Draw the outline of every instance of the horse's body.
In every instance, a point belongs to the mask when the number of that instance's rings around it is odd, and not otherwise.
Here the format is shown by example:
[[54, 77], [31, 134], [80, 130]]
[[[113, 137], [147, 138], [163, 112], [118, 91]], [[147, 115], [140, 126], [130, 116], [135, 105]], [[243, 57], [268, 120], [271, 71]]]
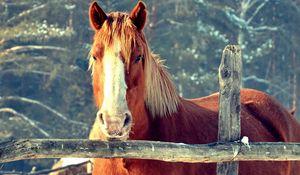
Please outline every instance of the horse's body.
[[[92, 4], [89, 12], [91, 25], [95, 32], [94, 42], [91, 51], [90, 65], [92, 72], [95, 101], [99, 109], [93, 128], [90, 134], [90, 139], [112, 140], [124, 140], [128, 139], [179, 142], [191, 144], [200, 144], [217, 142], [218, 124], [218, 94], [196, 99], [188, 100], [178, 96], [168, 73], [157, 56], [151, 53], [144, 35], [143, 30], [147, 14], [145, 5], [140, 1], [130, 14], [115, 12], [106, 15], [96, 2]], [[300, 127], [296, 120], [291, 114], [272, 98], [265, 94], [255, 90], [246, 89], [241, 91], [241, 135], [250, 137], [250, 141], [287, 142], [300, 141]], [[93, 174], [116, 175], [195, 175], [212, 175], [216, 173], [216, 164], [170, 163], [161, 161], [126, 159], [117, 158], [113, 159], [99, 159], [94, 159]], [[241, 175], [251, 174], [260, 175], [292, 175], [299, 174], [300, 164], [295, 162], [276, 162], [272, 161], [260, 162], [240, 162], [239, 171]]]
[[[180, 142], [194, 144], [212, 143], [217, 141], [218, 113], [218, 94], [214, 94], [206, 97], [190, 100], [182, 99], [182, 105], [177, 114], [171, 117], [159, 118], [154, 119], [150, 124], [147, 139], [152, 140], [175, 142]], [[295, 118], [275, 100], [264, 93], [254, 90], [244, 88], [241, 92], [241, 121], [242, 135], [249, 137], [252, 142], [256, 141], [277, 142], [292, 142], [300, 140], [300, 127]], [[145, 175], [149, 174], [166, 175], [182, 175], [186, 174], [193, 175], [211, 175], [216, 173], [216, 164], [211, 164], [168, 163], [160, 161], [146, 160], [112, 159], [96, 159], [94, 163], [94, 174], [100, 174], [106, 172], [107, 174], [134, 175], [142, 174]], [[260, 161], [244, 162], [239, 162], [239, 171], [241, 175], [247, 174], [264, 175], [294, 175], [299, 174], [300, 170], [299, 162], [284, 162], [272, 161], [258, 162]], [[94, 128], [91, 133], [99, 133], [97, 121]], [[91, 134], [91, 139], [96, 139], [100, 136], [94, 138]]]

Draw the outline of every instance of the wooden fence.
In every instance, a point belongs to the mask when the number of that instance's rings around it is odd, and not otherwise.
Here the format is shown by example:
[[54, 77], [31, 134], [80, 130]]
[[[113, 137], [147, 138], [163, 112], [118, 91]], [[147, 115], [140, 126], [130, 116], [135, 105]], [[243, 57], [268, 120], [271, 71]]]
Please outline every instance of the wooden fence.
[[217, 162], [217, 175], [238, 175], [238, 161], [252, 161], [265, 160], [280, 161], [293, 160], [300, 161], [300, 143], [275, 142], [258, 142], [248, 143], [247, 136], [240, 140], [240, 93], [241, 67], [241, 51], [239, 47], [234, 45], [229, 45], [224, 49], [219, 70], [220, 96], [219, 103], [219, 131], [218, 136], [219, 142], [207, 144], [195, 144], [173, 143], [153, 141], [134, 141], [116, 142], [94, 141], [83, 139], [70, 139], [66, 140], [62, 139], [12, 139], [0, 140], [0, 163], [26, 159], [49, 158], [75, 157], [79, 158], [124, 158], [147, 159], [159, 160], [173, 162], [180, 162], [201, 163]]

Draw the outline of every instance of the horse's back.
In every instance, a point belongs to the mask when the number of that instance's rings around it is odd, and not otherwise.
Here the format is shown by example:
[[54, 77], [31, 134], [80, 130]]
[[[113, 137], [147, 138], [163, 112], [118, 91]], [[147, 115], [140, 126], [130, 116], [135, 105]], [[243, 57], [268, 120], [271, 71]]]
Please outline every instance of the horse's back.
[[[250, 141], [255, 142], [300, 142], [300, 126], [297, 120], [294, 116], [273, 98], [263, 92], [251, 89], [242, 89], [240, 94], [241, 104], [241, 135], [249, 137]], [[255, 170], [255, 174], [263, 174], [266, 172], [270, 174], [291, 174], [289, 175], [299, 174], [300, 162], [291, 161], [281, 162], [272, 161], [264, 162], [240, 162], [240, 171], [244, 174]], [[209, 96], [197, 99], [192, 99], [192, 101], [201, 107], [218, 112], [219, 107], [218, 102], [219, 94], [216, 93]]]
[[[277, 101], [272, 97], [260, 91], [251, 89], [242, 89], [240, 94], [241, 106], [241, 120], [247, 122], [248, 115], [253, 116], [256, 120], [270, 131], [276, 132], [276, 136], [279, 137], [280, 141], [291, 142], [296, 142], [300, 141], [300, 126], [296, 118], [286, 109]], [[218, 103], [219, 93], [214, 94], [201, 98], [190, 100], [192, 101], [201, 107], [207, 108], [207, 109], [218, 112], [219, 105]]]

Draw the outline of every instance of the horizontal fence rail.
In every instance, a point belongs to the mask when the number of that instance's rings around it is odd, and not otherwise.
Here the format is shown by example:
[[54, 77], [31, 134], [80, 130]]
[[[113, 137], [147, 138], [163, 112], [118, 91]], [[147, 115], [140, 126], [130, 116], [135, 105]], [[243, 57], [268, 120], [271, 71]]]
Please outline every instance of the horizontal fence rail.
[[49, 158], [75, 157], [79, 158], [119, 158], [117, 157], [140, 159], [149, 159], [174, 162], [206, 163], [232, 161], [283, 161], [300, 160], [300, 143], [282, 142], [255, 142], [247, 144], [240, 142], [217, 143], [205, 144], [191, 144], [175, 143], [152, 141], [139, 141], [113, 142], [106, 142], [97, 140], [77, 139], [23, 139], [15, 140], [11, 139], [11, 140], [0, 141], [0, 163], [26, 159]]

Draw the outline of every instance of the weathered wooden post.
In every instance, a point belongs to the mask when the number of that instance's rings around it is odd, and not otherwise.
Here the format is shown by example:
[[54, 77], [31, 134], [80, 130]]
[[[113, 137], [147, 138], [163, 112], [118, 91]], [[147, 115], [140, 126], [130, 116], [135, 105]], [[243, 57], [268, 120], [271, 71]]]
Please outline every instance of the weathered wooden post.
[[[220, 92], [219, 101], [219, 111], [218, 138], [219, 142], [226, 142], [235, 141], [240, 139], [240, 94], [241, 72], [242, 65], [241, 58], [241, 51], [238, 45], [227, 45], [223, 51], [221, 63], [219, 69], [219, 83], [220, 87], [219, 94]], [[238, 175], [238, 162], [221, 162], [217, 164], [217, 175]], [[233, 157], [239, 152], [238, 148], [235, 150], [233, 150]]]

